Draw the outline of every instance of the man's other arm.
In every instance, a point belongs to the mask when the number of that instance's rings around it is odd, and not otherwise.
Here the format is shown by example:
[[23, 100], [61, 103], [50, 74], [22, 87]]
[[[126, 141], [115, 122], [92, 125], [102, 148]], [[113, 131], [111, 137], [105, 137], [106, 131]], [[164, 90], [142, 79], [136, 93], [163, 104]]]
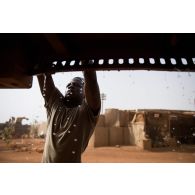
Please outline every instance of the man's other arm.
[[88, 104], [92, 110], [95, 115], [97, 115], [100, 109], [101, 103], [100, 97], [100, 93], [98, 84], [97, 79], [96, 72], [91, 70], [87, 70], [83, 72], [85, 81], [85, 85], [84, 87], [86, 100]]

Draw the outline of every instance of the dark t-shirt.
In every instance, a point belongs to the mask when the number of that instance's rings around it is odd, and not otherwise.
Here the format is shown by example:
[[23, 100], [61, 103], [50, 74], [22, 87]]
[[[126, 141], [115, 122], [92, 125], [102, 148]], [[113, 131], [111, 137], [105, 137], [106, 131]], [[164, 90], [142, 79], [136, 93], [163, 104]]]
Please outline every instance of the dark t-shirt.
[[47, 115], [48, 123], [46, 139], [42, 161], [43, 162], [74, 162], [81, 162], [81, 155], [87, 147], [90, 138], [93, 132], [99, 116], [99, 114], [95, 117], [91, 109], [87, 103], [85, 99], [84, 99], [82, 104], [76, 107], [72, 108], [68, 108], [65, 106], [63, 96], [57, 88], [55, 88], [49, 98], [48, 102], [45, 102], [45, 106], [47, 111]]

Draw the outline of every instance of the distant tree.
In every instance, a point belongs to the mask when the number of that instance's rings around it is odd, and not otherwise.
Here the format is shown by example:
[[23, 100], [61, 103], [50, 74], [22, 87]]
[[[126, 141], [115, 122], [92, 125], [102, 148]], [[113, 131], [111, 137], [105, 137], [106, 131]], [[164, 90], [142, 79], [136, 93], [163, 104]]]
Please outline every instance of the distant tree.
[[12, 136], [15, 130], [15, 118], [13, 117], [11, 117], [8, 122], [7, 122], [5, 127], [2, 132], [1, 136], [4, 141], [8, 144], [9, 144], [11, 139], [12, 139]]

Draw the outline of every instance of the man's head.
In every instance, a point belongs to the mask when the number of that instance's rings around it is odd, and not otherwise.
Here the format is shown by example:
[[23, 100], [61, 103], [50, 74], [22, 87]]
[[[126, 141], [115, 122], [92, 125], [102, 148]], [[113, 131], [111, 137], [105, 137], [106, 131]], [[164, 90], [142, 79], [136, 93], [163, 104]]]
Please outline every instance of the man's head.
[[66, 87], [65, 96], [65, 100], [67, 105], [72, 106], [73, 106], [73, 107], [78, 105], [82, 103], [84, 96], [84, 79], [80, 77], [76, 77], [74, 78], [70, 81]]

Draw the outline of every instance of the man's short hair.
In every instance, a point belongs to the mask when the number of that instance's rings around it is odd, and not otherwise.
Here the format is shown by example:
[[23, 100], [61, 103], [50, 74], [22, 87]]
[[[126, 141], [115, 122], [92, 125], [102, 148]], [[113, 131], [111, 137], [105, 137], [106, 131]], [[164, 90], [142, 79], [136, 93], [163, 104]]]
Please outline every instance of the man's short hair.
[[76, 80], [79, 81], [83, 86], [84, 84], [84, 79], [81, 77], [75, 77], [71, 80]]

